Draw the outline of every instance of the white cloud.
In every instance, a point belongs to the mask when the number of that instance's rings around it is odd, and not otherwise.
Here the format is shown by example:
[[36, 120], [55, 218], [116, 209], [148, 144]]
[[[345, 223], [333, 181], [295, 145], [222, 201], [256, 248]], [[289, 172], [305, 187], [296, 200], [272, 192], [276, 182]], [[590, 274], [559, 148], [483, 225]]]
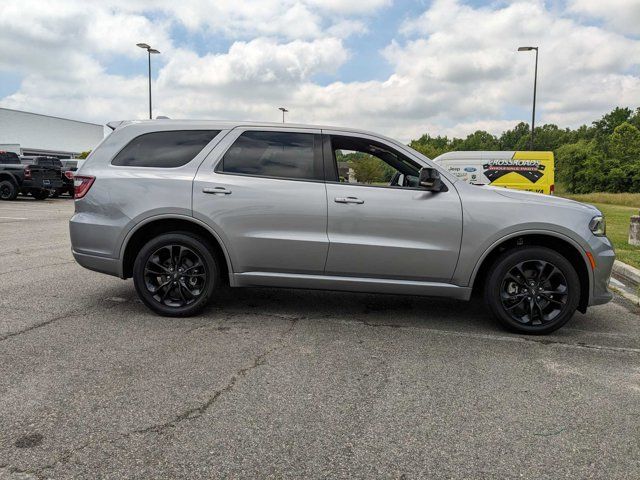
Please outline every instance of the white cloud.
[[[146, 76], [114, 75], [107, 66], [117, 56], [141, 54], [133, 45], [140, 40], [157, 43], [163, 54], [156, 64], [160, 72], [154, 86], [154, 114], [180, 118], [201, 118], [278, 120], [280, 104], [290, 108], [289, 121], [357, 126], [374, 130], [406, 141], [423, 133], [463, 135], [479, 128], [497, 133], [521, 120], [529, 121], [533, 75], [533, 52], [517, 53], [517, 46], [528, 44], [540, 46], [537, 123], [551, 122], [573, 126], [593, 120], [617, 105], [636, 106], [640, 97], [640, 79], [634, 74], [640, 66], [640, 40], [609, 26], [588, 25], [568, 10], [559, 13], [540, 2], [518, 1], [479, 8], [454, 0], [436, 0], [418, 17], [407, 22], [381, 53], [393, 71], [385, 80], [316, 83], [318, 75], [334, 74], [359, 53], [347, 50], [345, 37], [366, 32], [368, 14], [388, 3], [384, 0], [357, 2], [276, 1], [244, 2], [185, 0], [179, 4], [168, 0], [156, 0], [152, 17], [140, 0], [109, 0], [88, 12], [84, 2], [58, 0], [30, 16], [31, 28], [15, 30], [26, 8], [37, 10], [34, 0], [0, 3], [0, 69], [22, 72], [24, 79], [18, 91], [0, 101], [3, 106], [105, 122], [114, 119], [146, 117]], [[197, 53], [175, 43], [171, 27], [176, 21], [204, 37], [214, 31], [234, 41], [225, 53]]]
[[580, 14], [589, 18], [602, 20], [610, 27], [625, 33], [640, 35], [640, 2], [636, 0], [569, 0], [567, 8], [569, 12]]
[[392, 0], [308, 0], [309, 4], [320, 8], [343, 14], [369, 14], [381, 8], [392, 4]]
[[212, 89], [231, 85], [234, 89], [244, 85], [249, 88], [267, 84], [270, 88], [290, 88], [292, 84], [307, 81], [315, 73], [335, 71], [347, 58], [347, 53], [339, 39], [329, 38], [309, 42], [297, 40], [282, 44], [267, 38], [258, 38], [248, 42], [235, 42], [226, 54], [210, 54], [199, 58], [195, 53], [187, 51], [176, 51], [161, 73], [159, 82], [167, 86], [171, 85], [178, 88], [199, 88]]

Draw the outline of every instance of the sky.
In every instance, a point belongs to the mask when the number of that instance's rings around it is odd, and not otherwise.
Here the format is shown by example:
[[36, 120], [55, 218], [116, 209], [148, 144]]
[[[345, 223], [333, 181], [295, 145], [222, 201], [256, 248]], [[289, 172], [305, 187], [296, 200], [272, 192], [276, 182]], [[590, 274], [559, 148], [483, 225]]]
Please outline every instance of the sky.
[[518, 46], [539, 46], [537, 125], [548, 123], [574, 127], [593, 121], [616, 106], [640, 107], [640, 0], [560, 0], [544, 1], [412, 0], [0, 0], [0, 106], [98, 123], [148, 117], [147, 54], [135, 45], [144, 41], [162, 53], [151, 58], [154, 114], [172, 118], [280, 121], [280, 106], [288, 107], [287, 121], [364, 128], [406, 141], [424, 134], [465, 136], [480, 128], [498, 134], [521, 121], [530, 122], [533, 86], [534, 52], [517, 52]]

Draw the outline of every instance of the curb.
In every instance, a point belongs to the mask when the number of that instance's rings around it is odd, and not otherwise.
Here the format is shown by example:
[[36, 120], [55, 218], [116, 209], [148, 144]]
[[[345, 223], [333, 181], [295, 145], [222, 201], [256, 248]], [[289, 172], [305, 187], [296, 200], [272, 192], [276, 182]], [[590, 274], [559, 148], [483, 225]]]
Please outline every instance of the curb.
[[636, 288], [640, 287], [640, 270], [636, 268], [622, 262], [615, 260], [612, 271], [614, 275], [620, 277], [629, 283]]

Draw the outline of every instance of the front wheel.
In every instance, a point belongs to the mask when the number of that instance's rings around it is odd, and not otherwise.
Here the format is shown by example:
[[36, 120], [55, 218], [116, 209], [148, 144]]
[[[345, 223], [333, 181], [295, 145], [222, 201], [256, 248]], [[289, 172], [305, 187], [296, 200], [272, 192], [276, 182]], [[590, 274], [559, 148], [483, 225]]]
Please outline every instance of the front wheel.
[[164, 316], [185, 317], [197, 314], [205, 307], [219, 283], [220, 270], [207, 242], [200, 237], [186, 232], [175, 232], [160, 235], [143, 246], [136, 258], [133, 271], [134, 285], [141, 300], [153, 311]]
[[555, 251], [544, 247], [525, 247], [505, 252], [497, 259], [488, 274], [485, 289], [485, 301], [496, 318], [507, 328], [520, 333], [533, 334], [547, 334], [563, 326], [573, 315], [578, 306], [580, 293], [580, 281], [574, 268], [566, 258]]

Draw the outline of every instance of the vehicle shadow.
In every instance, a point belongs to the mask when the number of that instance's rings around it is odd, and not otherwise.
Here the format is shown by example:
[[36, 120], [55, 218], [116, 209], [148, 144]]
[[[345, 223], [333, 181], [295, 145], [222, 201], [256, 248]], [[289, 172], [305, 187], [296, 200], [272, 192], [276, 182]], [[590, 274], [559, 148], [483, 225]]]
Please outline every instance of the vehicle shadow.
[[206, 317], [216, 313], [243, 313], [259, 315], [278, 315], [308, 319], [321, 319], [326, 318], [355, 321], [392, 327], [403, 327], [414, 326], [431, 327], [472, 325], [476, 328], [480, 325], [491, 330], [499, 330], [480, 299], [474, 298], [469, 302], [459, 301], [446, 298], [326, 291], [262, 288], [225, 288], [220, 291], [202, 315]]

